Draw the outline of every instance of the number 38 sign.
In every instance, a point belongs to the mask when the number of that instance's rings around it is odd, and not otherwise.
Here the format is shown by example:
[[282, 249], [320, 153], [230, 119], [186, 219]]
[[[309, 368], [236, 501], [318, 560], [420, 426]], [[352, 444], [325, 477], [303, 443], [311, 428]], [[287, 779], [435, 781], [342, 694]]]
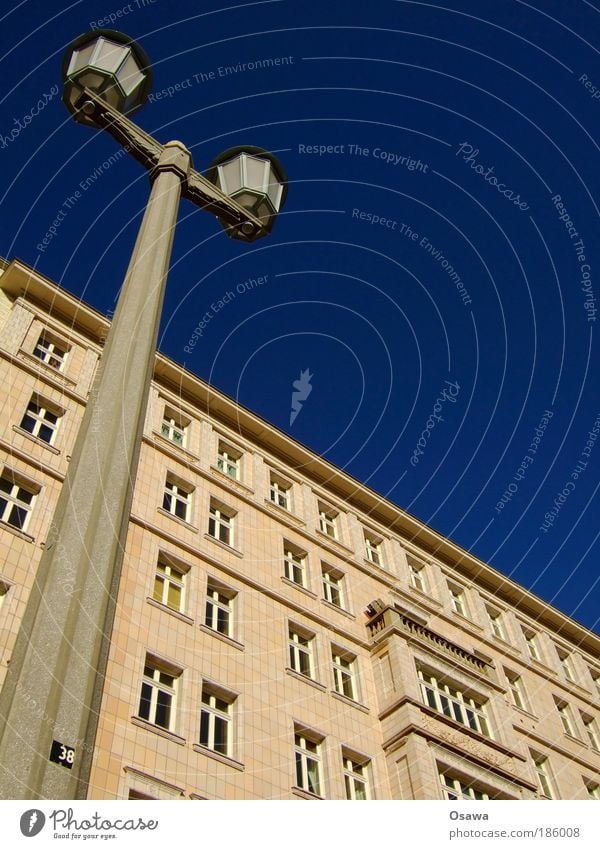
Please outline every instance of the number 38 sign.
[[73, 765], [75, 754], [75, 749], [64, 744], [59, 741], [54, 740], [52, 744], [49, 760], [65, 767], [71, 769]]

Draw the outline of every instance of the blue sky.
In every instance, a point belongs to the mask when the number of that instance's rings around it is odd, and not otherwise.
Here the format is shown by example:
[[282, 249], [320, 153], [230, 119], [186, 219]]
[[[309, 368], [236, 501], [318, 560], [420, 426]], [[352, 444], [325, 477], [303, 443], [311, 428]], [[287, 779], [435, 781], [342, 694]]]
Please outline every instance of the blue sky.
[[[60, 65], [66, 44], [91, 27], [110, 24], [140, 40], [154, 64], [154, 96], [135, 119], [162, 142], [178, 137], [187, 144], [200, 171], [227, 147], [248, 142], [277, 152], [290, 176], [289, 198], [271, 236], [250, 246], [228, 240], [212, 217], [183, 201], [175, 241], [160, 341], [162, 351], [407, 510], [596, 631], [599, 603], [598, 530], [600, 439], [596, 313], [600, 289], [599, 215], [600, 11], [585, 1], [425, 2], [390, 0], [331, 2], [280, 0], [241, 4], [156, 0], [45, 3], [33, 0], [4, 13], [0, 121], [0, 254], [19, 257], [105, 313], [112, 310], [148, 194], [147, 174], [106, 135], [73, 123], [60, 101]], [[313, 389], [290, 427], [292, 384], [308, 368]], [[187, 341], [207, 311], [211, 317], [193, 350]], [[62, 210], [61, 223], [44, 246], [42, 240]]]

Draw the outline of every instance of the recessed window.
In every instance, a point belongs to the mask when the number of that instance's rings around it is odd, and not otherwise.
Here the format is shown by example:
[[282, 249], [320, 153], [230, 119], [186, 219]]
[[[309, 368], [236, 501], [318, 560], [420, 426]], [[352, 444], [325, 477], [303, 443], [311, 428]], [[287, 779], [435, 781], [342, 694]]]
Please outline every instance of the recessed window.
[[331, 650], [332, 662], [332, 667], [335, 692], [348, 698], [353, 700], [357, 700], [356, 665], [356, 656], [336, 646], [332, 646]]
[[467, 609], [464, 590], [458, 586], [452, 585], [448, 585], [451, 607], [454, 613], [467, 618]]
[[1, 610], [6, 598], [8, 593], [9, 587], [8, 585], [1, 581], [0, 582], [0, 610]]
[[456, 801], [463, 800], [467, 801], [480, 800], [489, 800], [489, 795], [485, 792], [477, 787], [475, 781], [468, 780], [464, 778], [460, 778], [447, 771], [439, 772], [439, 776], [444, 796], [447, 800]]
[[596, 800], [600, 800], [600, 784], [593, 782], [584, 780], [589, 799]]
[[0, 520], [21, 531], [26, 531], [36, 494], [39, 490], [35, 491], [29, 484], [25, 484], [9, 470], [5, 470], [0, 478]]
[[177, 611], [182, 612], [184, 605], [184, 579], [185, 573], [184, 569], [179, 566], [172, 563], [170, 559], [165, 555], [161, 554], [158, 559], [154, 581], [153, 594], [153, 599]]
[[300, 586], [307, 587], [306, 562], [306, 553], [284, 540], [284, 574], [286, 579]]
[[344, 582], [344, 576], [342, 572], [324, 563], [322, 565], [322, 576], [323, 598], [331, 604], [341, 609], [345, 609]]
[[190, 484], [184, 483], [170, 475], [167, 475], [163, 496], [163, 509], [180, 519], [189, 523], [191, 518], [192, 488]]
[[338, 539], [338, 525], [339, 515], [338, 511], [320, 502], [319, 503], [319, 525], [320, 531], [333, 539]]
[[557, 653], [563, 674], [566, 680], [572, 683], [576, 683], [576, 676], [573, 655], [568, 652], [561, 649], [557, 648]]
[[494, 636], [502, 640], [506, 641], [506, 633], [503, 620], [502, 613], [494, 608], [486, 607], [491, 631]]
[[223, 442], [219, 442], [217, 461], [217, 468], [225, 474], [235, 480], [240, 480], [240, 470], [242, 453]]
[[161, 435], [175, 444], [180, 447], [184, 447], [186, 443], [187, 429], [191, 421], [167, 405], [165, 408], [161, 425]]
[[177, 681], [180, 673], [165, 665], [155, 658], [147, 656], [144, 671], [138, 713], [139, 717], [153, 724], [168, 730], [173, 730], [174, 725]]
[[322, 790], [321, 740], [309, 736], [307, 732], [298, 733], [298, 730], [295, 734], [295, 758], [296, 786], [301, 789], [314, 795], [321, 796]]
[[540, 653], [538, 643], [538, 635], [529, 629], [523, 628], [523, 633], [528, 653], [531, 660], [540, 661]]
[[600, 671], [594, 670], [590, 670], [590, 672], [595, 691], [595, 698], [600, 700]]
[[33, 436], [49, 444], [53, 443], [63, 411], [51, 403], [43, 399], [37, 395], [33, 395], [28, 405], [20, 425], [25, 430]]
[[427, 592], [427, 588], [425, 568], [424, 564], [417, 562], [408, 557], [409, 577], [410, 583], [413, 588], [423, 593]]
[[463, 691], [456, 686], [440, 676], [419, 668], [418, 673], [421, 685], [422, 696], [424, 703], [439, 713], [485, 736], [491, 736], [485, 709], [485, 703]]
[[310, 678], [314, 678], [314, 634], [308, 632], [294, 625], [290, 625], [288, 635], [288, 644], [290, 668], [296, 672]]
[[236, 515], [234, 511], [211, 498], [209, 515], [208, 534], [226, 545], [233, 546], [234, 542], [235, 516]]
[[571, 706], [565, 702], [556, 700], [555, 701], [558, 713], [560, 717], [562, 726], [564, 733], [572, 737], [576, 736], [574, 723]]
[[368, 800], [370, 797], [369, 782], [369, 775], [370, 761], [360, 757], [343, 749], [342, 754], [344, 782], [346, 799], [351, 800]]
[[505, 672], [508, 682], [512, 701], [515, 706], [523, 710], [527, 710], [527, 700], [523, 682], [521, 677], [516, 673], [505, 670]]
[[270, 501], [279, 507], [288, 511], [292, 511], [292, 484], [274, 473], [270, 472]]
[[543, 754], [531, 752], [533, 765], [539, 787], [540, 795], [548, 799], [554, 799], [553, 779], [551, 774], [551, 770], [548, 758]]
[[365, 545], [366, 559], [373, 564], [381, 567], [383, 565], [382, 550], [382, 539], [365, 532]]
[[32, 354], [46, 364], [59, 371], [63, 368], [67, 352], [67, 346], [56, 340], [48, 332], [43, 332], [40, 336]]
[[233, 707], [236, 696], [225, 692], [206, 683], [202, 688], [199, 741], [200, 745], [225, 756], [231, 757], [233, 748]]
[[582, 714], [582, 720], [591, 746], [595, 751], [600, 752], [600, 734], [596, 720], [590, 716]]
[[205, 626], [226, 636], [232, 637], [234, 621], [234, 602], [237, 594], [234, 590], [211, 578], [208, 577], [205, 613]]

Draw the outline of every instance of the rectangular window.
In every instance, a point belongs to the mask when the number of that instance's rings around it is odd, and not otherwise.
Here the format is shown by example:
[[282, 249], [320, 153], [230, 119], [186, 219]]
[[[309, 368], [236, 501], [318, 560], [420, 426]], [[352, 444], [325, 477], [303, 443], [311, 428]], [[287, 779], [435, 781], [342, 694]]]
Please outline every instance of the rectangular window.
[[564, 702], [556, 702], [556, 706], [560, 717], [564, 733], [572, 737], [576, 736], [573, 717], [570, 705]]
[[348, 698], [353, 700], [357, 700], [356, 670], [356, 656], [333, 645], [331, 650], [332, 658], [332, 666], [335, 692]]
[[219, 441], [217, 463], [217, 468], [222, 472], [233, 479], [240, 480], [240, 470], [242, 453]]
[[177, 680], [180, 674], [162, 665], [160, 661], [147, 656], [144, 671], [138, 713], [139, 717], [165, 729], [172, 730], [174, 723]]
[[505, 672], [509, 685], [512, 701], [515, 706], [523, 710], [527, 710], [527, 702], [522, 678], [515, 673], [505, 670]]
[[566, 680], [572, 683], [576, 682], [575, 668], [574, 665], [573, 656], [564, 650], [556, 649], [563, 674]]
[[492, 608], [486, 608], [492, 633], [496, 638], [506, 641], [506, 634], [501, 612]]
[[548, 758], [540, 754], [532, 753], [532, 758], [541, 796], [550, 799], [554, 799], [553, 786], [553, 782], [551, 776]]
[[171, 408], [166, 406], [164, 410], [163, 419], [161, 425], [161, 435], [180, 447], [184, 447], [186, 440], [186, 432], [189, 425], [190, 421]]
[[594, 670], [590, 670], [593, 684], [595, 689], [595, 696], [596, 700], [600, 699], [600, 672]]
[[311, 738], [304, 733], [295, 732], [295, 739], [296, 787], [320, 797], [322, 790], [321, 761], [321, 742]]
[[67, 352], [67, 348], [64, 344], [54, 341], [50, 335], [44, 331], [40, 336], [32, 354], [46, 364], [57, 370], [62, 370]]
[[163, 496], [163, 509], [182, 520], [189, 523], [191, 516], [191, 507], [192, 489], [189, 484], [184, 484], [168, 474], [165, 484]]
[[463, 800], [467, 801], [480, 800], [489, 800], [489, 795], [481, 790], [477, 789], [476, 785], [472, 782], [455, 776], [447, 772], [440, 772], [439, 775], [443, 793], [445, 798], [452, 801], [458, 801]]
[[21, 483], [10, 470], [5, 470], [0, 478], [0, 520], [21, 531], [25, 531], [28, 524], [36, 493], [26, 485]]
[[338, 539], [338, 531], [337, 524], [339, 515], [337, 511], [319, 502], [319, 527], [321, 532], [334, 539]]
[[208, 528], [208, 534], [214, 538], [230, 546], [234, 545], [234, 521], [235, 513], [217, 502], [211, 499]]
[[154, 582], [153, 599], [179, 612], [183, 611], [184, 585], [184, 577], [185, 573], [183, 569], [172, 564], [168, 558], [164, 555], [160, 555], [157, 564]]
[[207, 590], [205, 614], [205, 625], [211, 629], [226, 636], [233, 637], [233, 625], [234, 601], [237, 593], [214, 579], [209, 578], [207, 584]]
[[0, 610], [1, 610], [7, 595], [9, 589], [8, 585], [1, 581], [0, 582]]
[[344, 589], [343, 591], [344, 577], [342, 572], [326, 564], [322, 564], [322, 574], [323, 598], [331, 604], [345, 610]]
[[540, 657], [537, 634], [529, 629], [524, 628], [523, 633], [530, 659], [540, 661]]
[[464, 693], [459, 689], [433, 674], [419, 668], [418, 673], [421, 685], [422, 697], [424, 702], [439, 713], [485, 736], [491, 736], [485, 711], [485, 704]]
[[409, 579], [412, 587], [417, 590], [424, 593], [427, 592], [427, 587], [425, 579], [425, 569], [424, 565], [419, 564], [416, 562], [410, 560], [408, 561], [409, 569]]
[[307, 587], [306, 564], [306, 553], [284, 541], [284, 575], [290, 581], [300, 586]]
[[595, 800], [600, 800], [600, 784], [591, 782], [585, 782], [588, 795], [590, 799]]
[[232, 694], [226, 694], [210, 685], [205, 684], [202, 689], [202, 704], [200, 716], [200, 728], [199, 741], [200, 745], [226, 756], [230, 757], [233, 749], [233, 705], [236, 697]]
[[25, 430], [33, 436], [49, 444], [53, 443], [59, 423], [63, 411], [36, 395], [34, 395], [28, 405], [20, 425]]
[[600, 752], [600, 735], [596, 721], [593, 717], [582, 715], [583, 723], [591, 746], [595, 751]]
[[365, 541], [366, 559], [375, 565], [382, 566], [382, 540], [365, 533]]
[[289, 631], [288, 644], [290, 668], [296, 672], [310, 678], [314, 678], [314, 665], [313, 648], [314, 634], [310, 634], [294, 626], [290, 626]]
[[356, 755], [342, 750], [343, 766], [343, 770], [346, 799], [351, 800], [367, 800], [370, 798], [369, 785], [369, 775], [368, 775], [370, 763], [367, 759], [360, 758]]
[[271, 502], [285, 510], [291, 511], [292, 507], [291, 499], [292, 485], [288, 482], [271, 472], [270, 479], [270, 498]]
[[456, 586], [449, 585], [449, 590], [451, 607], [454, 612], [464, 617], [467, 617], [467, 610], [464, 591]]

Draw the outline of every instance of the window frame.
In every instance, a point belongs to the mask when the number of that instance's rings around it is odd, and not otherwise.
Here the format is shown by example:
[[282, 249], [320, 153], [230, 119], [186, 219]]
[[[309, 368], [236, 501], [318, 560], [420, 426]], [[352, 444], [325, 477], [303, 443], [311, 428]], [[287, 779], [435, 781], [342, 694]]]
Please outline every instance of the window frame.
[[[235, 750], [235, 704], [238, 696], [208, 681], [203, 681], [201, 690], [198, 738], [198, 745], [203, 748], [214, 753], [231, 759]], [[225, 742], [223, 751], [223, 743], [217, 742], [217, 731], [220, 728], [225, 731]], [[220, 707], [216, 702], [220, 702], [226, 707]], [[207, 742], [202, 742], [204, 737]], [[204, 700], [206, 695], [208, 701]]]
[[[179, 519], [187, 524], [191, 524], [192, 516], [193, 495], [194, 489], [193, 485], [182, 480], [178, 476], [171, 473], [167, 473], [163, 490], [162, 509], [175, 518]], [[184, 515], [182, 516], [177, 513], [178, 505], [184, 505]], [[166, 506], [168, 500], [169, 506]]]
[[526, 626], [522, 626], [522, 632], [527, 647], [527, 651], [529, 659], [538, 662], [542, 662], [540, 648], [538, 640], [539, 636], [539, 633], [530, 629]]
[[[294, 731], [294, 771], [296, 782], [295, 786], [301, 790], [319, 798], [324, 798], [323, 767], [322, 746], [324, 738], [318, 737], [307, 730], [296, 727]], [[314, 763], [313, 776], [309, 767], [309, 762]], [[316, 782], [313, 781], [316, 775]]]
[[573, 684], [577, 683], [576, 674], [574, 664], [574, 658], [573, 653], [556, 646], [556, 650], [560, 665], [560, 667], [566, 681]]
[[502, 611], [486, 605], [486, 612], [487, 614], [491, 632], [494, 637], [507, 643], [507, 634]]
[[364, 533], [365, 558], [368, 562], [381, 568], [383, 568], [383, 559], [382, 555], [383, 551], [383, 539], [365, 530]]
[[439, 714], [489, 739], [494, 740], [486, 707], [489, 701], [480, 702], [464, 692], [459, 686], [434, 672], [422, 667], [418, 667], [417, 671], [423, 703]]
[[[186, 448], [187, 442], [188, 429], [192, 421], [168, 404], [165, 404], [160, 426], [160, 435], [174, 445], [180, 448]], [[181, 434], [181, 441], [177, 441], [175, 434]]]
[[521, 710], [528, 711], [528, 700], [522, 676], [516, 673], [505, 670], [505, 675], [509, 685], [509, 690], [511, 694], [511, 699], [513, 706]]
[[589, 744], [594, 751], [600, 753], [600, 732], [596, 718], [592, 716], [582, 713], [582, 721], [588, 737]]
[[318, 501], [319, 527], [320, 532], [329, 538], [334, 540], [339, 541], [339, 523], [340, 511], [324, 502]]
[[[288, 625], [287, 653], [289, 668], [294, 672], [310, 680], [316, 680], [315, 634], [299, 626], [291, 621]], [[307, 668], [309, 672], [303, 671], [304, 664]]]
[[484, 791], [475, 790], [475, 781], [469, 783], [457, 775], [453, 777], [451, 770], [438, 770], [438, 774], [443, 794], [448, 801], [488, 801], [491, 797]]
[[[371, 800], [370, 778], [371, 766], [371, 759], [358, 755], [344, 748], [342, 750], [342, 765], [345, 794], [345, 798], [350, 801]], [[364, 796], [357, 795], [357, 786], [364, 788]]]
[[[64, 414], [64, 410], [57, 405], [36, 393], [31, 396], [20, 423], [20, 428], [25, 431], [33, 437], [48, 445], [54, 445], [54, 443], [61, 419]], [[40, 432], [45, 428], [50, 431], [50, 436], [47, 440]], [[28, 427], [25, 423], [28, 418], [33, 422], [32, 428]], [[55, 420], [54, 422], [47, 420], [46, 415], [52, 416]], [[37, 412], [29, 410], [33, 406], [37, 408]]]
[[540, 794], [545, 798], [551, 800], [556, 798], [553, 776], [548, 756], [541, 753], [531, 752], [531, 758]]
[[[242, 464], [243, 452], [239, 449], [234, 447], [224, 440], [219, 439], [218, 443], [217, 452], [216, 468], [227, 477], [233, 480], [240, 482], [242, 478]], [[233, 470], [233, 474], [229, 470]]]
[[[209, 575], [207, 579], [203, 622], [205, 626], [216, 633], [234, 640], [235, 624], [235, 615], [236, 599], [238, 592]], [[219, 627], [220, 622], [225, 622], [225, 630]], [[211, 609], [209, 617], [209, 606]]]
[[426, 564], [420, 564], [408, 557], [409, 583], [412, 588], [422, 593], [427, 593], [428, 581], [427, 583]]
[[293, 484], [285, 479], [271, 469], [269, 477], [269, 501], [276, 506], [288, 512], [292, 512], [293, 506]]
[[[47, 366], [58, 372], [63, 372], [70, 346], [65, 341], [61, 340], [51, 332], [46, 330], [42, 330], [34, 347], [32, 353], [34, 357]], [[42, 357], [37, 351], [39, 350], [44, 353]], [[56, 360], [57, 366], [51, 361]]]
[[[166, 731], [174, 732], [177, 707], [178, 684], [182, 671], [176, 669], [170, 664], [163, 661], [151, 653], [146, 653], [138, 703], [138, 711], [136, 716], [140, 719]], [[169, 696], [167, 725], [157, 721], [157, 712], [159, 708], [158, 699], [158, 693]], [[142, 712], [142, 701], [148, 702], [148, 716], [144, 716]], [[161, 675], [165, 675], [173, 681], [171, 685], [161, 680]], [[144, 688], [150, 689], [150, 698], [144, 698]], [[152, 669], [153, 675], [147, 675], [147, 669]]]
[[560, 718], [564, 734], [575, 739], [577, 736], [574, 716], [571, 706], [565, 700], [557, 700], [555, 697], [555, 705]]
[[[163, 552], [159, 552], [154, 572], [154, 578], [151, 598], [156, 602], [163, 605], [173, 611], [184, 614], [186, 607], [186, 576], [189, 571], [189, 567], [186, 567]], [[179, 606], [177, 607], [169, 602], [170, 588], [172, 586], [179, 590]], [[162, 587], [161, 598], [157, 598], [157, 582], [162, 582]], [[159, 570], [162, 564], [164, 571]], [[178, 575], [173, 575], [174, 571]]]
[[448, 583], [448, 589], [450, 600], [451, 611], [463, 618], [469, 619], [469, 609], [464, 588], [454, 584]]
[[[359, 693], [357, 667], [357, 656], [351, 652], [335, 644], [331, 644], [331, 666], [334, 685], [334, 692], [339, 695], [355, 702], [359, 702]], [[347, 687], [350, 692], [346, 692]]]
[[[321, 580], [323, 596], [323, 600], [340, 610], [347, 611], [347, 604], [345, 582], [345, 574], [336, 568], [323, 562], [321, 564]], [[336, 592], [338, 596], [338, 601], [333, 600]]]
[[[307, 554], [308, 553], [284, 539], [284, 577], [291, 583], [305, 589], [308, 589], [308, 581]], [[298, 575], [299, 580], [295, 579]]]
[[[36, 499], [42, 489], [37, 484], [30, 482], [18, 473], [9, 468], [5, 467], [0, 475], [0, 500], [5, 502], [4, 506], [0, 506], [0, 520], [4, 525], [22, 533], [27, 533]], [[22, 521], [12, 521], [14, 510], [17, 517], [23, 516]], [[22, 491], [29, 496], [29, 500], [21, 500], [20, 495]], [[2, 482], [8, 484], [8, 490], [2, 486]]]
[[[236, 511], [224, 504], [217, 499], [211, 497], [209, 507], [208, 536], [229, 547], [233, 548], [235, 539], [235, 520], [237, 515]], [[225, 540], [221, 536], [221, 531], [224, 531]]]

